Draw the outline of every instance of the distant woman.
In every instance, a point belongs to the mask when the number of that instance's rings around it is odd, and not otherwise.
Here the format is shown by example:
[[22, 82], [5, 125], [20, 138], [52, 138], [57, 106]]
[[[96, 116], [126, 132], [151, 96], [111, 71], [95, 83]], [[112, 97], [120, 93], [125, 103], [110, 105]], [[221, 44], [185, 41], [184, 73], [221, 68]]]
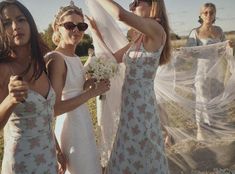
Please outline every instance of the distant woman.
[[[200, 14], [198, 22], [201, 23], [199, 27], [192, 30], [190, 34], [187, 42], [187, 46], [199, 46], [212, 44], [225, 41], [226, 40], [225, 35], [221, 27], [214, 25], [214, 24], [216, 20], [216, 6], [212, 3], [206, 3], [201, 7], [200, 12]], [[197, 135], [197, 139], [200, 140], [204, 140], [205, 138], [201, 130], [201, 125], [199, 124], [203, 123], [206, 124], [210, 126], [211, 124], [210, 117], [207, 110], [206, 104], [208, 103], [209, 99], [207, 96], [210, 95], [205, 90], [204, 86], [206, 81], [208, 81], [207, 73], [207, 65], [210, 60], [204, 59], [198, 59], [197, 70], [195, 79], [196, 99], [196, 108], [195, 112], [197, 125], [198, 126]]]

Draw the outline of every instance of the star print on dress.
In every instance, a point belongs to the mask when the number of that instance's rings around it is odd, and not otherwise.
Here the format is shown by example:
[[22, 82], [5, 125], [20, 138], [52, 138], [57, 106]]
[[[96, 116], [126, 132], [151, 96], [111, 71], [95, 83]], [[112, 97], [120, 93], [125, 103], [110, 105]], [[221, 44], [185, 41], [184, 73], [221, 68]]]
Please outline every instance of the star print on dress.
[[116, 137], [110, 159], [105, 174], [168, 174], [168, 166], [164, 152], [164, 147], [163, 140], [159, 118], [157, 104], [155, 99], [154, 80], [163, 46], [159, 50], [158, 52], [146, 52], [143, 47], [140, 47], [141, 54], [133, 61], [129, 56], [129, 52], [134, 51], [135, 46], [128, 50], [123, 59], [126, 66], [125, 78], [122, 90], [122, 99], [120, 120]]

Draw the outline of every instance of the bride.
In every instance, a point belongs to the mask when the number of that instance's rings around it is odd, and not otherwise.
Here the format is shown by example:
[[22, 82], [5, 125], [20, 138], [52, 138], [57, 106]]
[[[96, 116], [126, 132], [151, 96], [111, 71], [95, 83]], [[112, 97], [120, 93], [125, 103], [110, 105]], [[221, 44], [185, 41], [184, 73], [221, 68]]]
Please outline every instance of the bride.
[[105, 80], [97, 83], [94, 85], [93, 81], [85, 81], [85, 71], [80, 59], [75, 53], [76, 46], [81, 40], [88, 25], [84, 21], [82, 10], [72, 3], [68, 6], [62, 7], [56, 16], [53, 25], [53, 40], [57, 47], [55, 50], [47, 54], [46, 58], [48, 62], [47, 65], [49, 77], [56, 94], [55, 115], [57, 116], [55, 128], [55, 133], [61, 148], [61, 149], [67, 160], [67, 174], [76, 174], [80, 173], [85, 174], [100, 174], [101, 170], [98, 153], [93, 132], [91, 117], [86, 104], [85, 103], [91, 98], [106, 92], [109, 88], [109, 81]]

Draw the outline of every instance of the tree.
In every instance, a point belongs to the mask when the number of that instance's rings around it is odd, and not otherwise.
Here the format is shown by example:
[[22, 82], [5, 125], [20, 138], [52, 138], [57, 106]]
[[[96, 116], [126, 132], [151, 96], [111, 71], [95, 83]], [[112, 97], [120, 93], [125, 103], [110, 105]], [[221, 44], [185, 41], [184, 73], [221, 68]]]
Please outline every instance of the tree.
[[51, 23], [46, 30], [45, 29], [43, 33], [40, 33], [44, 42], [46, 43], [51, 50], [54, 50], [56, 47], [57, 46], [53, 43], [52, 38], [53, 31]]
[[91, 39], [90, 35], [86, 34], [84, 34], [84, 36], [82, 40], [79, 44], [76, 49], [76, 54], [80, 56], [87, 56], [88, 54], [88, 49], [92, 47], [92, 37]]

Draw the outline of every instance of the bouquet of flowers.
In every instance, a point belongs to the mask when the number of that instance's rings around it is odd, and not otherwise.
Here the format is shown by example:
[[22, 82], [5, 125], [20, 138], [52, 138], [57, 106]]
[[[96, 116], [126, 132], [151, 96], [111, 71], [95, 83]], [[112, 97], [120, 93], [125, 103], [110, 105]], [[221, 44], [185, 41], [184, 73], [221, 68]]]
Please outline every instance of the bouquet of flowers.
[[[93, 55], [92, 59], [88, 65], [86, 69], [86, 73], [88, 77], [89, 78], [93, 78], [97, 80], [97, 82], [98, 82], [103, 79], [109, 79], [113, 78], [117, 73], [118, 75], [119, 68], [117, 63], [110, 59], [104, 58], [98, 58], [94, 56]], [[99, 96], [99, 99], [102, 100], [106, 98], [106, 96], [107, 95], [103, 94]]]
[[118, 72], [118, 64], [110, 59], [100, 58], [93, 57], [93, 61], [91, 61], [88, 65], [88, 66], [86, 70], [86, 74], [91, 78], [94, 78], [98, 80], [96, 81], [99, 81], [103, 79], [110, 79], [115, 76]]

